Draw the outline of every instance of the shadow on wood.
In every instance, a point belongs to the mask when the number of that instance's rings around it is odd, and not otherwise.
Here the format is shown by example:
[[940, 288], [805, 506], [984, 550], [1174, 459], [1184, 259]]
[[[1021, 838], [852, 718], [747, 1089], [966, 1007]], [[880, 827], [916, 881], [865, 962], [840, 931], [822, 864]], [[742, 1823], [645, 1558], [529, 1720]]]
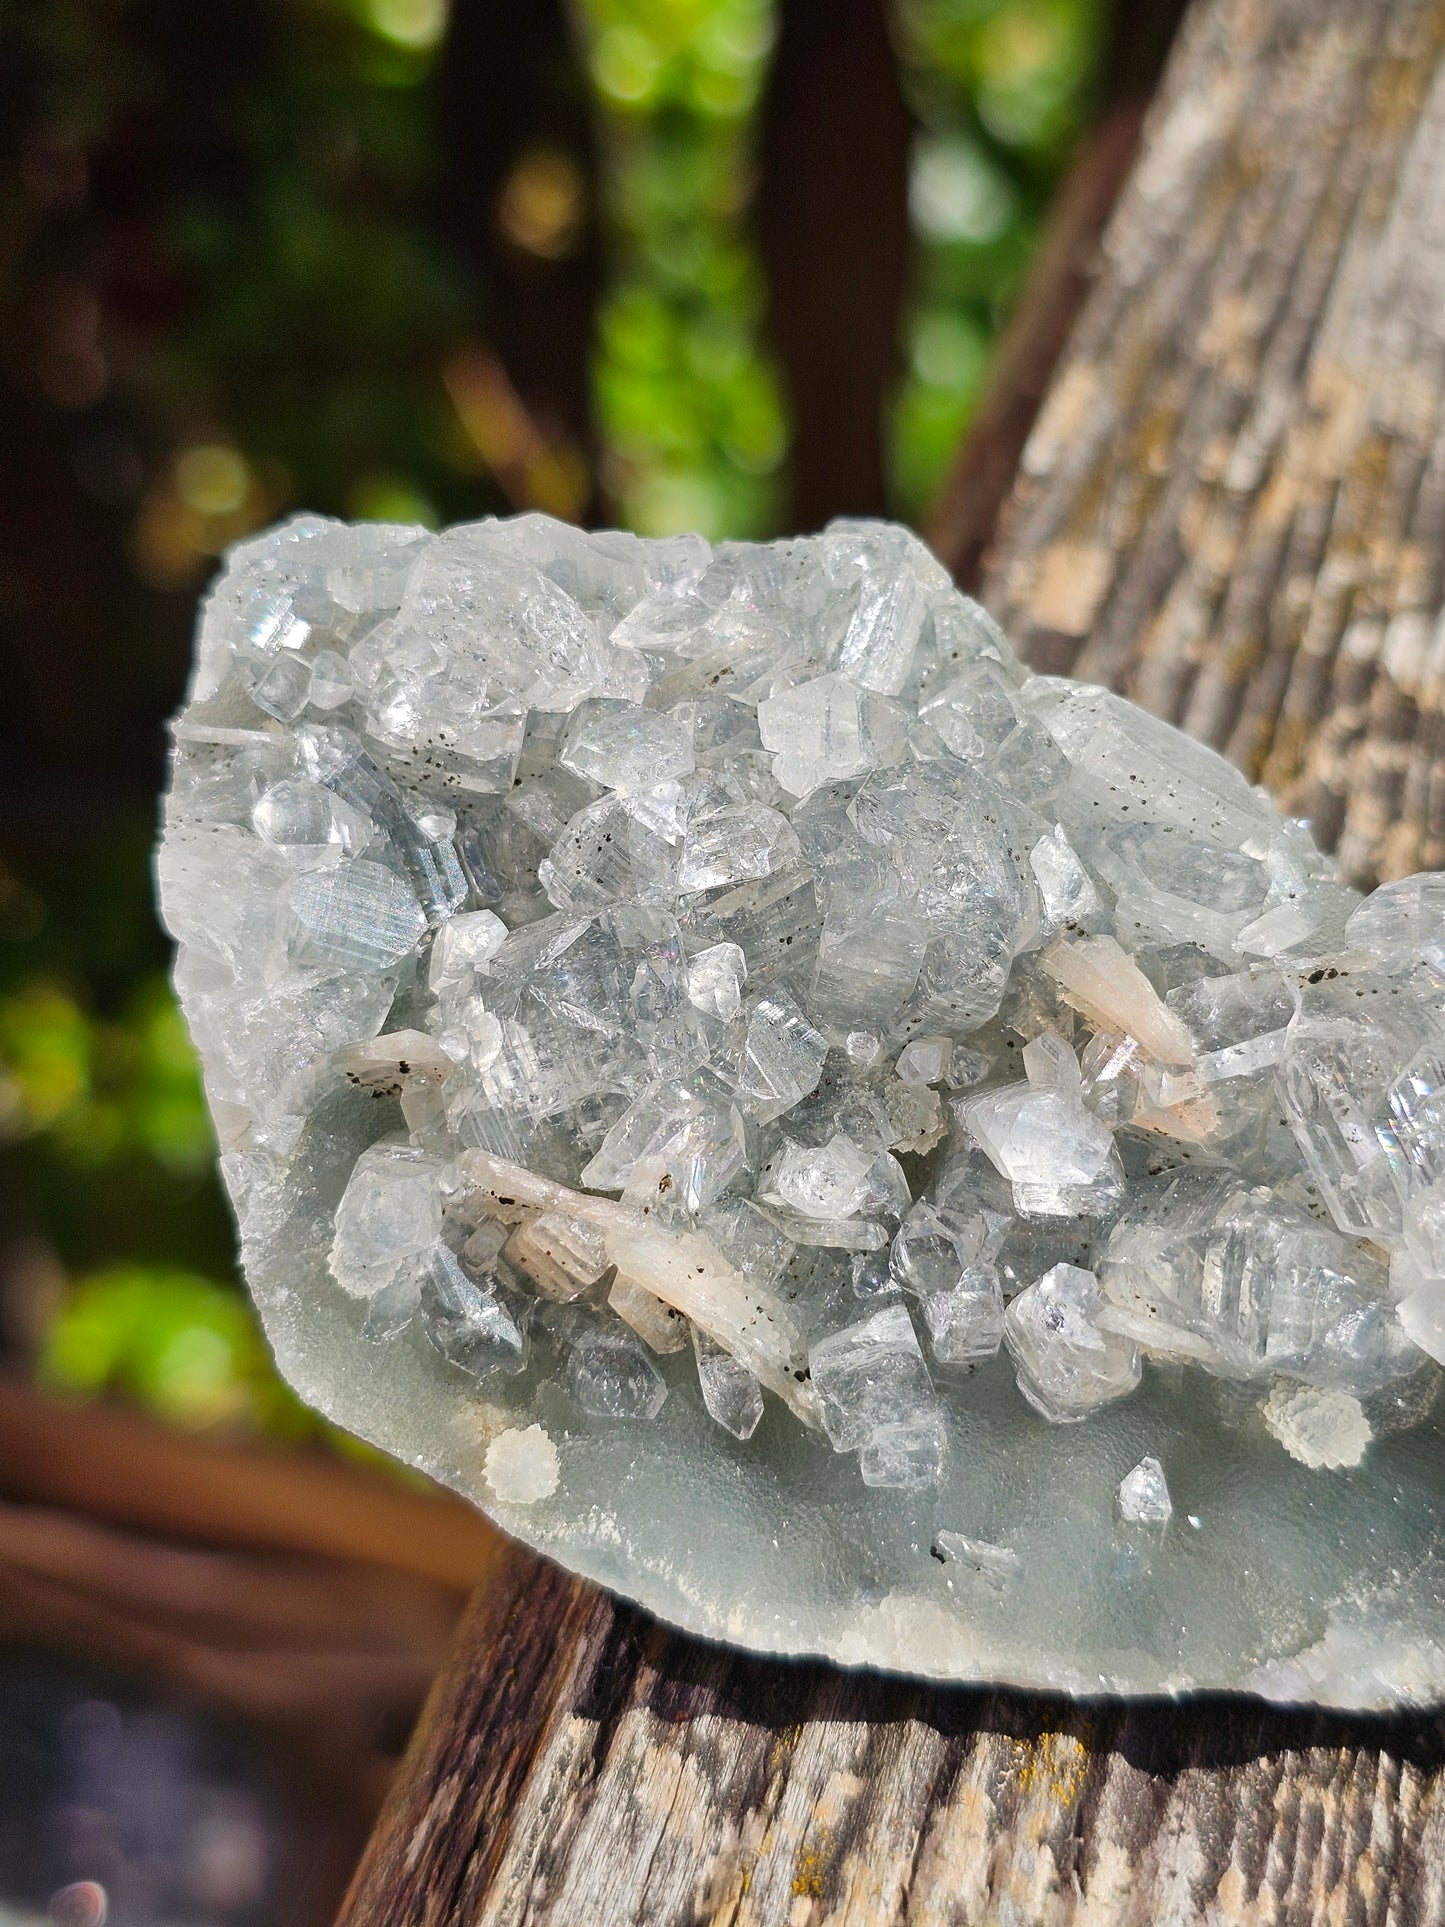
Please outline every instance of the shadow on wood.
[[492, 1589], [474, 1599], [340, 1918], [345, 1927], [402, 1927], [465, 1922], [488, 1927], [621, 1927], [621, 1923], [841, 1923], [859, 1927], [925, 1922], [1197, 1920], [1217, 1901], [1220, 1921], [1435, 1920], [1445, 1899], [1445, 1728], [1439, 1719], [1373, 1719], [1281, 1710], [1244, 1700], [1080, 1703], [985, 1689], [951, 1689], [741, 1655], [673, 1633], [527, 1554], [513, 1553]]

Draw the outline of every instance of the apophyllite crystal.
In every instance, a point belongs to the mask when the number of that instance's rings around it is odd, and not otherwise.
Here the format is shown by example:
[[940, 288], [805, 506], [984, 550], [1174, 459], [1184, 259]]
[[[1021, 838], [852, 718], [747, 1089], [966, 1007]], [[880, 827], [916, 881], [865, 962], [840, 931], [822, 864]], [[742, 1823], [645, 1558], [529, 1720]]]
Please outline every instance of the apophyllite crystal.
[[691, 1628], [768, 1650], [1081, 1690], [1231, 1687], [1366, 1706], [1445, 1693], [1439, 1545], [1445, 1484], [1437, 1394], [1445, 1352], [1445, 879], [1409, 878], [1360, 900], [1296, 824], [1222, 758], [1106, 691], [1026, 673], [991, 620], [904, 530], [856, 522], [771, 547], [583, 534], [536, 516], [429, 532], [303, 518], [236, 548], [204, 611], [191, 696], [179, 719], [159, 878], [252, 1288], [287, 1377], [331, 1417], [461, 1489], [531, 1544]]

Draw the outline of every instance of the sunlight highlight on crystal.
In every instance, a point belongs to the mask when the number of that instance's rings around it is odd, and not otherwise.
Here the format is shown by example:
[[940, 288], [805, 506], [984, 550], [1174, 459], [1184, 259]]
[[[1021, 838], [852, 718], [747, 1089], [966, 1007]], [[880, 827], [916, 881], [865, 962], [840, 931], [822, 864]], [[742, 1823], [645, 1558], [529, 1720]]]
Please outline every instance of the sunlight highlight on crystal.
[[1445, 1495], [1435, 1404], [1445, 1352], [1445, 907], [1436, 878], [1391, 883], [1362, 902], [1296, 824], [1221, 757], [1103, 690], [1027, 673], [994, 623], [903, 528], [857, 521], [768, 546], [583, 533], [535, 514], [444, 531], [299, 518], [235, 550], [204, 611], [190, 701], [180, 716], [158, 877], [252, 1286], [283, 1370], [326, 1414], [468, 1493], [529, 1542], [685, 1625], [763, 1649], [1082, 1691], [1231, 1687], [1366, 1706], [1435, 1697], [1445, 1686], [1436, 1551]]

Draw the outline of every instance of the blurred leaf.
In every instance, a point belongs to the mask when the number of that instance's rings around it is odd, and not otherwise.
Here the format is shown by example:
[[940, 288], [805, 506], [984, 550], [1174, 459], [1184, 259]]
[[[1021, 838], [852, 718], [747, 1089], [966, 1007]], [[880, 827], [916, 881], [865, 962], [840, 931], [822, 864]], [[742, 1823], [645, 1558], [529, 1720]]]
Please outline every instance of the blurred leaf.
[[247, 1301], [236, 1292], [190, 1272], [157, 1265], [128, 1264], [112, 1266], [81, 1281], [50, 1327], [37, 1362], [38, 1379], [55, 1389], [95, 1395], [109, 1390], [124, 1393], [158, 1416], [192, 1429], [246, 1426], [275, 1433], [301, 1435], [316, 1427], [312, 1418], [277, 1377]]
[[776, 510], [775, 478], [788, 443], [779, 391], [760, 341], [761, 279], [746, 225], [751, 125], [764, 80], [775, 24], [770, 0], [578, 0], [577, 11], [606, 135], [605, 199], [612, 240], [612, 277], [599, 314], [595, 384], [608, 487], [624, 522], [650, 535], [695, 528], [713, 537], [766, 534]]
[[168, 980], [156, 975], [139, 983], [118, 1020], [100, 1021], [88, 1014], [74, 994], [50, 981], [32, 981], [0, 999], [0, 1135], [16, 1138], [48, 1133], [59, 1156], [77, 1165], [95, 1167], [132, 1153], [143, 1154], [176, 1171], [196, 1171], [211, 1163], [214, 1147], [195, 1054]]
[[1099, 61], [1107, 15], [1105, 0], [898, 0], [897, 17], [906, 88], [920, 123], [909, 184], [915, 243], [911, 311], [906, 323], [907, 370], [891, 410], [891, 483], [898, 511], [908, 519], [921, 519], [946, 474], [986, 380], [988, 353], [1023, 280], [1048, 202], [1084, 123]]
[[20, 1136], [48, 1128], [86, 1098], [89, 1089], [91, 1046], [90, 1028], [74, 1000], [53, 984], [36, 982], [0, 1001], [0, 1126], [8, 1136]]

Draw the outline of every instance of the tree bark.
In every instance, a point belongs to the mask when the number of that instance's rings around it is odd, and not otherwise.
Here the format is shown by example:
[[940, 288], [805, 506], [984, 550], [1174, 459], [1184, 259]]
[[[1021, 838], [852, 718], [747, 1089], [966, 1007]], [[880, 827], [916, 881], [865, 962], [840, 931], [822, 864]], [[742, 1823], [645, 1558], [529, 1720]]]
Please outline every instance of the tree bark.
[[[1104, 247], [1102, 271], [1028, 442], [987, 593], [1036, 666], [1108, 680], [1228, 750], [1316, 823], [1355, 876], [1381, 875], [1445, 857], [1441, 735], [1445, 519], [1445, 0], [1201, 0], [1187, 21]], [[517, 1552], [464, 1627], [341, 1916], [347, 1927], [621, 1927], [621, 1923], [728, 1923], [728, 1927], [963, 1927], [963, 1923], [1422, 1923], [1445, 1918], [1445, 1727], [1437, 1716], [1370, 1721], [1221, 1701], [1077, 1704], [791, 1666], [701, 1645]]]
[[1101, 238], [1137, 152], [1146, 112], [1183, 10], [1183, 0], [1118, 0], [1114, 10], [1098, 108], [1056, 197], [1023, 292], [1001, 335], [987, 387], [924, 525], [925, 538], [962, 587], [977, 592], [986, 553], [1011, 490], [1023, 448], [1068, 338], [1102, 265]]
[[962, 587], [976, 593], [1003, 506], [1009, 499], [1020, 457], [1073, 324], [1093, 282], [1102, 232], [1137, 150], [1145, 110], [1143, 102], [1125, 102], [1105, 115], [1084, 139], [1060, 190], [1022, 297], [998, 342], [992, 375], [966, 433], [955, 462], [924, 522], [923, 536]]
[[[595, 134], [587, 108], [586, 89], [565, 0], [458, 0], [444, 44], [440, 79], [443, 122], [437, 151], [447, 159], [439, 198], [446, 231], [476, 269], [486, 302], [481, 330], [531, 430], [543, 447], [585, 458], [590, 473], [575, 482], [570, 515], [585, 523], [598, 504], [590, 382], [594, 323], [601, 278]], [[503, 203], [516, 170], [540, 156], [573, 175], [579, 200], [574, 228], [527, 239], [509, 232]], [[525, 476], [501, 474], [515, 507], [534, 506]], [[564, 503], [551, 499], [543, 505], [558, 513]], [[525, 469], [524, 449], [512, 458]]]
[[880, 515], [886, 511], [882, 409], [898, 375], [900, 313], [908, 256], [907, 181], [911, 126], [889, 37], [885, 0], [781, 0], [779, 36], [763, 113], [757, 217], [769, 290], [770, 334], [781, 361], [794, 428], [786, 529], [815, 531], [837, 514]]

